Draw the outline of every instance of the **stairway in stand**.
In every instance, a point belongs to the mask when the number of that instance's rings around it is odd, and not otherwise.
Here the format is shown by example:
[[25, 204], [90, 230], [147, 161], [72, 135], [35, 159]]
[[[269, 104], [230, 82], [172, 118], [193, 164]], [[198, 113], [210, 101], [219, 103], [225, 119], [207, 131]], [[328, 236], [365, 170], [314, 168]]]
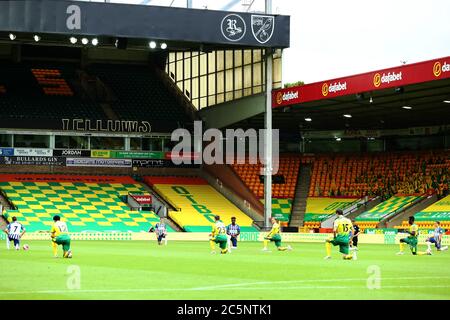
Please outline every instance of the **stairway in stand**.
[[308, 195], [311, 177], [311, 165], [301, 165], [299, 175], [297, 180], [297, 184], [295, 192], [295, 197], [293, 202], [291, 218], [289, 225], [291, 227], [299, 227], [303, 226], [304, 218], [306, 210], [307, 199]]

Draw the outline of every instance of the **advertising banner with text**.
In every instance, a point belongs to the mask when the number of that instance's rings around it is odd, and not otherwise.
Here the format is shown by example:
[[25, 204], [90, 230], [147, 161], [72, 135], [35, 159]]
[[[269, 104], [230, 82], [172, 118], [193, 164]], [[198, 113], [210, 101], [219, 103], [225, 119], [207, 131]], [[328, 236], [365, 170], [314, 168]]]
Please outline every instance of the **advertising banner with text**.
[[39, 165], [60, 166], [64, 166], [66, 163], [66, 157], [49, 157], [27, 156], [14, 156], [12, 157], [0, 157], [0, 164], [7, 165]]
[[85, 158], [67, 158], [66, 162], [66, 166], [73, 167], [109, 167], [114, 168], [127, 167], [131, 167], [132, 163], [132, 159], [107, 159]]
[[330, 99], [341, 96], [360, 93], [369, 92], [377, 90], [402, 86], [443, 79], [450, 78], [450, 56], [443, 58], [385, 69], [352, 76], [314, 83], [274, 91], [272, 97], [272, 104], [273, 108], [326, 99]]
[[15, 148], [14, 151], [14, 156], [38, 156], [49, 157], [53, 156], [53, 151], [52, 149], [48, 149], [20, 148]]

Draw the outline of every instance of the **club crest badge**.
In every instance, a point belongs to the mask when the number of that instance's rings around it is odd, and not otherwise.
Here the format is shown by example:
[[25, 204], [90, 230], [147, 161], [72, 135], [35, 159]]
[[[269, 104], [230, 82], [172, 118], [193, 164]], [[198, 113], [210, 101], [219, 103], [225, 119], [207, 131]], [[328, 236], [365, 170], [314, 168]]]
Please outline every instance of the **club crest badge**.
[[251, 26], [253, 35], [258, 42], [262, 44], [267, 43], [272, 37], [274, 31], [274, 27], [275, 21], [274, 16], [256, 15], [251, 15]]
[[241, 40], [245, 36], [246, 30], [246, 25], [244, 19], [240, 15], [234, 14], [229, 14], [223, 18], [221, 25], [221, 30], [223, 35], [227, 40], [235, 42]]

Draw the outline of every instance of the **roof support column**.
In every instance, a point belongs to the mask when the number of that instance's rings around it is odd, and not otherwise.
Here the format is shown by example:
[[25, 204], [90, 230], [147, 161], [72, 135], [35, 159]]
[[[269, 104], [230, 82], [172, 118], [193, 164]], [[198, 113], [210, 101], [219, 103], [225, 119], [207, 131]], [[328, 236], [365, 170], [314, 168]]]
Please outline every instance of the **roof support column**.
[[[272, 169], [273, 171], [272, 162], [272, 90], [273, 76], [272, 71], [273, 61], [272, 50], [268, 47], [265, 51], [266, 89], [265, 128], [265, 136], [264, 153], [265, 157], [264, 178], [264, 228], [266, 229], [270, 228], [270, 219], [272, 215]], [[272, 10], [272, 0], [265, 0], [265, 13], [270, 14]]]

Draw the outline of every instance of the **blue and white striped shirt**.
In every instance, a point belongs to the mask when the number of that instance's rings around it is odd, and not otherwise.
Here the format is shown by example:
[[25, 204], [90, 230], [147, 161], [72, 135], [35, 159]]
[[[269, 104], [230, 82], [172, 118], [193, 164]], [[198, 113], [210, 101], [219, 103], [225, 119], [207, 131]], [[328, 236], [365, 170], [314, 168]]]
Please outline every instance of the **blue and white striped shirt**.
[[25, 231], [25, 229], [19, 222], [15, 221], [7, 225], [8, 235], [9, 239], [12, 239], [19, 240], [21, 235], [22, 231]]
[[158, 235], [162, 235], [162, 234], [166, 233], [166, 225], [163, 223], [157, 223], [155, 227], [155, 230]]
[[230, 235], [234, 236], [240, 234], [240, 226], [236, 224], [235, 225], [231, 224], [229, 226], [228, 224], [227, 230], [227, 234]]

